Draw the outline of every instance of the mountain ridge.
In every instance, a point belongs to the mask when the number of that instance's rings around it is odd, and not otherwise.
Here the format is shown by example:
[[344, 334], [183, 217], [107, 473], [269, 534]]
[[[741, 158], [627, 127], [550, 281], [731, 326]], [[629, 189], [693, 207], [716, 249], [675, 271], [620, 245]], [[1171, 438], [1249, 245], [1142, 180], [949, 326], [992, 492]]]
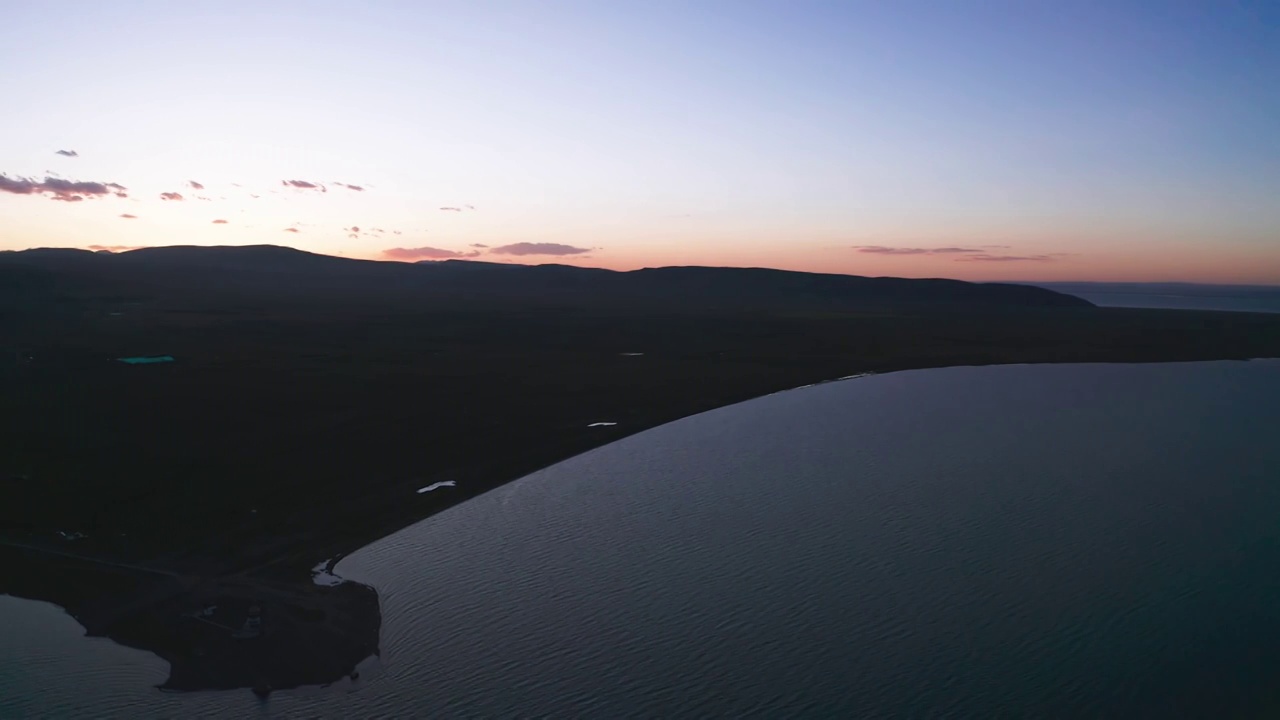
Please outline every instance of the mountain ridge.
[[756, 267], [667, 266], [621, 271], [553, 263], [532, 265], [453, 259], [412, 263], [344, 258], [275, 245], [231, 246], [186, 246], [147, 247], [116, 253], [44, 248], [0, 254], [0, 263], [32, 266], [55, 273], [157, 288], [206, 289], [216, 293], [221, 283], [246, 291], [324, 294], [328, 291], [369, 296], [414, 293], [432, 297], [464, 296], [564, 303], [666, 305], [691, 302], [717, 307], [735, 304], [752, 307], [851, 309], [884, 306], [907, 306], [959, 309], [966, 307], [1093, 307], [1092, 303], [1067, 294], [1035, 286], [1005, 283], [978, 283], [942, 278], [915, 279], [806, 272]]

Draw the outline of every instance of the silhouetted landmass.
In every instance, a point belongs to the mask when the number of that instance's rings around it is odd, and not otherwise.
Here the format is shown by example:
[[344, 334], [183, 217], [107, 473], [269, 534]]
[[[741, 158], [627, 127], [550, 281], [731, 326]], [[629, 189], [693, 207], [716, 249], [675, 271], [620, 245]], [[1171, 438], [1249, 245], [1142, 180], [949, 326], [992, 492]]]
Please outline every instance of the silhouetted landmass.
[[[350, 584], [331, 589], [310, 584], [309, 568], [468, 498], [569, 456], [673, 419], [775, 391], [857, 373], [955, 365], [1021, 362], [1139, 362], [1280, 357], [1280, 315], [1098, 308], [1068, 295], [1029, 286], [812, 274], [761, 269], [663, 268], [624, 273], [559, 265], [528, 266], [458, 261], [411, 264], [348, 260], [275, 247], [172, 247], [108, 254], [57, 249], [0, 254], [0, 407], [6, 422], [0, 437], [0, 527], [8, 559], [0, 590], [61, 603], [94, 633], [156, 652], [173, 664], [171, 688], [313, 685], [338, 679], [377, 646], [378, 614], [373, 592]], [[225, 628], [243, 624], [256, 603], [266, 629], [261, 638], [237, 640]], [[174, 362], [129, 366], [117, 358], [172, 355]], [[193, 619], [207, 605], [219, 605], [224, 615]], [[449, 481], [457, 484], [418, 494], [418, 488]]]

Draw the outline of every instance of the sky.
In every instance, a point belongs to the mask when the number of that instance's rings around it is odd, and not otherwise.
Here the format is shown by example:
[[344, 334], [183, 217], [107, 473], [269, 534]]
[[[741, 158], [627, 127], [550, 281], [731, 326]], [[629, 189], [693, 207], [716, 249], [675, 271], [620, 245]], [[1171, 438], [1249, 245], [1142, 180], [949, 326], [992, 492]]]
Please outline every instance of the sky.
[[276, 244], [356, 258], [406, 260], [458, 257], [528, 263], [557, 262], [622, 269], [671, 265], [763, 266], [820, 272], [991, 280], [1194, 281], [1280, 284], [1280, 4], [1271, 0], [892, 0], [664, 0], [189, 2], [5, 2], [0, 39], [0, 248]]

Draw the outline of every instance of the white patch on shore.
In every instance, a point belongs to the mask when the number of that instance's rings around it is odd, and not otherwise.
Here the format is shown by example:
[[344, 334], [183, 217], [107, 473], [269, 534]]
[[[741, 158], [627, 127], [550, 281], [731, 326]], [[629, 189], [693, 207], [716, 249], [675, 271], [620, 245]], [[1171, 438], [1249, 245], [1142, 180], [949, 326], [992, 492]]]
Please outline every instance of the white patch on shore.
[[331, 587], [345, 583], [346, 580], [329, 572], [329, 565], [332, 560], [323, 560], [312, 569], [313, 582], [318, 585]]
[[596, 422], [588, 425], [587, 427], [600, 427], [615, 426], [618, 424], [615, 422]]
[[422, 494], [428, 492], [430, 492], [442, 487], [452, 487], [456, 486], [456, 481], [441, 481], [416, 490], [417, 494]]
[[870, 376], [875, 373], [869, 372], [863, 372], [838, 378], [838, 380], [844, 380], [860, 378]]

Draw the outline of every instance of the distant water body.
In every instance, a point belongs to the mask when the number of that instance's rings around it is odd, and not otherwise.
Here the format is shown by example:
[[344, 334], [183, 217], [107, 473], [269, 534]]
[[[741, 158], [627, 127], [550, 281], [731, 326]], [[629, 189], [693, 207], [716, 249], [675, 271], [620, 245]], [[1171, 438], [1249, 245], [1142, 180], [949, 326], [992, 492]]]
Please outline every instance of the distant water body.
[[280, 693], [261, 703], [248, 692], [165, 694], [148, 687], [165, 679], [166, 665], [153, 656], [92, 638], [54, 605], [0, 597], [0, 717], [761, 717], [1275, 717], [1280, 699], [1280, 360], [1142, 365], [1058, 365], [961, 368], [891, 373], [785, 392], [695, 416], [628, 438], [519, 480], [374, 543], [337, 564], [336, 573], [377, 586], [384, 607], [383, 658], [353, 685]]
[[1107, 283], [1044, 283], [1039, 286], [1080, 297], [1102, 307], [1119, 307], [1276, 313], [1280, 313], [1280, 287], [1181, 284]]

